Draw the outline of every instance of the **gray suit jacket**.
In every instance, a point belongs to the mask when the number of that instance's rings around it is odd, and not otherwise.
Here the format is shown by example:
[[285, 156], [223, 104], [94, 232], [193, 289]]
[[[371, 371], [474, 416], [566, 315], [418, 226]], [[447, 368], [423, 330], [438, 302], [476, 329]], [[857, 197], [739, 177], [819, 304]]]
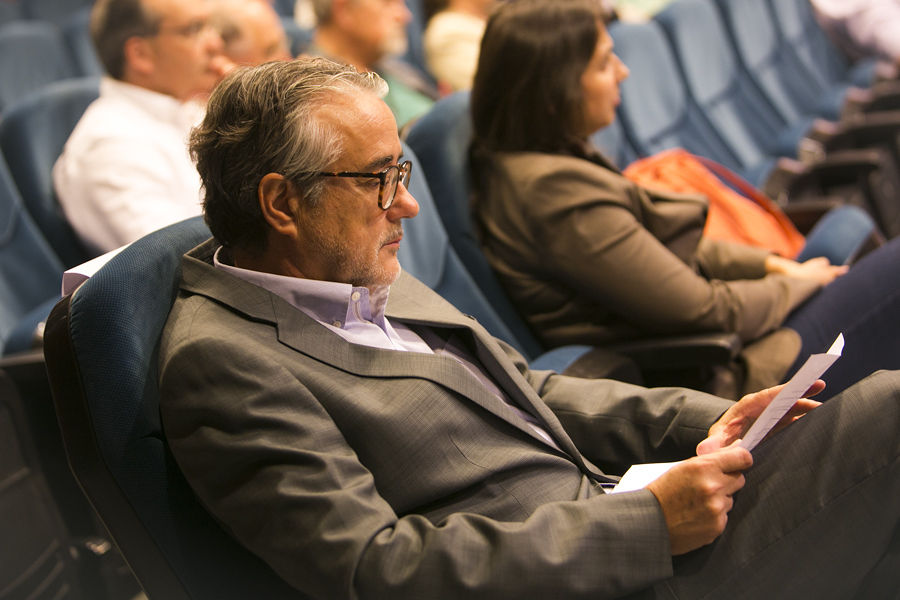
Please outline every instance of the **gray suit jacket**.
[[404, 273], [392, 288], [386, 315], [411, 326], [454, 330], [470, 339], [470, 348], [510, 398], [540, 421], [561, 449], [554, 448], [532, 432], [518, 415], [451, 357], [368, 348], [348, 343], [277, 296], [212, 267], [213, 242], [206, 243], [184, 257], [182, 286], [160, 343], [161, 412], [168, 441], [183, 472], [204, 505], [241, 542], [264, 559], [294, 586], [318, 598], [445, 598], [602, 597], [648, 587], [672, 574], [666, 527], [657, 502], [649, 491], [606, 496], [598, 483], [608, 480], [600, 469], [619, 474], [631, 463], [686, 458], [730, 402], [682, 388], [649, 390], [606, 380], [583, 380], [528, 370], [523, 358], [419, 282]]

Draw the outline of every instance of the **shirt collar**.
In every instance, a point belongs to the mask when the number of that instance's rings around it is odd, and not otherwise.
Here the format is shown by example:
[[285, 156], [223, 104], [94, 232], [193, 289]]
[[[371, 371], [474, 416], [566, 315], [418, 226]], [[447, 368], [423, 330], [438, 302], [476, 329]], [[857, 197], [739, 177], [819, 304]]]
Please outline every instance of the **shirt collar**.
[[214, 266], [237, 277], [274, 293], [315, 320], [344, 330], [359, 322], [364, 321], [373, 323], [383, 330], [387, 330], [384, 312], [387, 304], [390, 286], [378, 286], [372, 294], [367, 287], [354, 286], [350, 284], [285, 276], [239, 268], [226, 263], [220, 246], [213, 256]]

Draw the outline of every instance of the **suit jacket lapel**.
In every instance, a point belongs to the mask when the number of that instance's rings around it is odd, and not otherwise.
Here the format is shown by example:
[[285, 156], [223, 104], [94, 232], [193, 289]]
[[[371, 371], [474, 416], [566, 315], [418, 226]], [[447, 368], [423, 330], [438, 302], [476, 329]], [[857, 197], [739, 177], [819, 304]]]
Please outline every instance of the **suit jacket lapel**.
[[[191, 252], [184, 260], [182, 289], [192, 293], [200, 294], [240, 312], [250, 319], [275, 325], [280, 342], [301, 353], [339, 369], [367, 377], [399, 377], [428, 379], [457, 393], [546, 445], [546, 441], [534, 432], [512, 408], [485, 388], [479, 380], [457, 361], [445, 356], [386, 350], [348, 343], [328, 329], [274, 294], [217, 269], [210, 264], [215, 247], [204, 244]], [[465, 328], [470, 330], [475, 323], [414, 278], [404, 274], [392, 290], [387, 312], [388, 317], [409, 323], [445, 328]], [[552, 426], [529, 399], [519, 405], [544, 421], [548, 430], [566, 452], [572, 454], [574, 447], [554, 417]], [[521, 392], [511, 393], [515, 387], [508, 379], [499, 384], [516, 402], [522, 398]], [[487, 362], [496, 363], [496, 359]]]

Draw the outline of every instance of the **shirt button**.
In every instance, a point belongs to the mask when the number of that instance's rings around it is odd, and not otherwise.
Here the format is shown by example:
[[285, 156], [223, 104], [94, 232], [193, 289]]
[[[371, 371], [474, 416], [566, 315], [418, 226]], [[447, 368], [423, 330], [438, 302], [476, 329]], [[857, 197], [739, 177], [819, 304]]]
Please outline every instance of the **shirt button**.
[[342, 324], [341, 321], [338, 321], [336, 320], [332, 322], [332, 325], [337, 328], [341, 328]]
[[351, 300], [354, 301], [354, 302], [359, 300], [360, 298], [360, 294], [358, 291], [354, 291], [351, 295]]

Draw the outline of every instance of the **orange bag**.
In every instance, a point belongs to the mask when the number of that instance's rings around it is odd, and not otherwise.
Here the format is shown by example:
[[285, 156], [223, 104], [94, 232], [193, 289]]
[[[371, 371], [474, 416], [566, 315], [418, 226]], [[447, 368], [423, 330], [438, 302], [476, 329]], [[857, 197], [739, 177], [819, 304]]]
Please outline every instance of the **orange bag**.
[[[764, 248], [785, 257], [795, 258], [805, 244], [805, 238], [776, 204], [751, 185], [723, 166], [704, 158], [695, 156], [682, 149], [673, 149], [634, 162], [625, 169], [624, 175], [641, 186], [679, 193], [701, 193], [709, 199], [709, 209], [703, 235], [712, 239], [731, 241]], [[740, 191], [739, 193], [724, 183], [723, 179]]]

